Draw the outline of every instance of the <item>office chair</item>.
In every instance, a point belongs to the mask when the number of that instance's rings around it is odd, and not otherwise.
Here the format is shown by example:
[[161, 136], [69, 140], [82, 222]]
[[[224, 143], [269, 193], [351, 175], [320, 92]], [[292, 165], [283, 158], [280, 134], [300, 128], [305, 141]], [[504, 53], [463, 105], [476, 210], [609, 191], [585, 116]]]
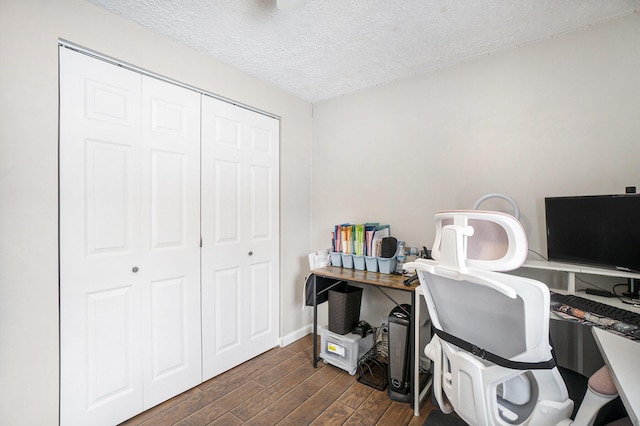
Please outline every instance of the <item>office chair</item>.
[[[517, 269], [526, 259], [528, 247], [525, 233], [519, 221], [505, 213], [482, 211], [449, 211], [436, 214], [436, 236], [432, 252], [433, 260], [419, 259], [405, 265], [405, 269], [414, 270], [418, 273], [435, 333], [424, 352], [433, 362], [433, 395], [443, 413], [456, 412], [461, 419], [471, 425], [570, 425], [574, 406], [562, 376], [554, 361], [549, 340], [549, 289], [536, 280], [498, 272]], [[604, 367], [590, 379], [588, 389], [572, 424], [591, 425], [600, 408], [618, 395], [607, 371]]]

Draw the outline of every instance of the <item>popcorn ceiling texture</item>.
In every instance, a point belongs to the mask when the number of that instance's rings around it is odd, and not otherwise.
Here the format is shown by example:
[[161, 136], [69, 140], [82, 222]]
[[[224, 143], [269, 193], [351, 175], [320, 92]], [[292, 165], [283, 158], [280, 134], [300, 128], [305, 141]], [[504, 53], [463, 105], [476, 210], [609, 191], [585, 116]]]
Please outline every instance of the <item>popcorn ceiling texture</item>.
[[291, 12], [276, 9], [275, 0], [88, 0], [93, 4], [144, 26], [153, 31], [201, 52], [246, 73], [283, 89], [310, 102], [316, 102], [384, 83], [449, 66], [494, 52], [519, 46], [580, 29], [597, 22], [633, 13], [640, 7], [640, 0], [310, 0], [302, 8]]

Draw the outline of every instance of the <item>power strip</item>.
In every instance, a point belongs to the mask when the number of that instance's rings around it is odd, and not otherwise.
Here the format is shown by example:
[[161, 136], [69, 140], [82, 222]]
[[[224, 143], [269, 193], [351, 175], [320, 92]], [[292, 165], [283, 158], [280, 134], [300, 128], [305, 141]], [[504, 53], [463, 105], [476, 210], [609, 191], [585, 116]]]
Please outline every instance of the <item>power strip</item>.
[[612, 297], [613, 295], [610, 291], [592, 288], [587, 288], [586, 290], [586, 294], [601, 296], [606, 297]]

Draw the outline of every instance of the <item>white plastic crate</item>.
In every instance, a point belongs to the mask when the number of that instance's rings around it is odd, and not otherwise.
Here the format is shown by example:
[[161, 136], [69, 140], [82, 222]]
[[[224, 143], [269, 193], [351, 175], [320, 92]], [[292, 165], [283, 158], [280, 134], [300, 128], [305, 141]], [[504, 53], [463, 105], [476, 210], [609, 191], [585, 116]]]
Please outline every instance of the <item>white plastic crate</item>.
[[370, 334], [364, 337], [351, 333], [342, 335], [329, 331], [327, 326], [320, 327], [321, 345], [320, 357], [326, 362], [347, 371], [350, 375], [354, 375], [357, 369], [358, 359], [373, 347], [374, 339], [374, 335]]

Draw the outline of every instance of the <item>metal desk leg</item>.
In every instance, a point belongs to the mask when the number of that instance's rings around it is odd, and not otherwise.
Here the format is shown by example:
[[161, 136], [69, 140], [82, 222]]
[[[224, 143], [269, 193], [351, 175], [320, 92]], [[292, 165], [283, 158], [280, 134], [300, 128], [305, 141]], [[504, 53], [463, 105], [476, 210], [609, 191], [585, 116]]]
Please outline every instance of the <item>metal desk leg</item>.
[[419, 406], [422, 399], [426, 396], [432, 385], [433, 377], [428, 377], [421, 394], [420, 389], [420, 380], [419, 369], [420, 353], [421, 349], [420, 344], [420, 316], [421, 296], [423, 293], [422, 287], [418, 286], [414, 291], [412, 295], [412, 300], [415, 304], [412, 313], [415, 312], [414, 317], [416, 327], [414, 327], [414, 335], [413, 339], [414, 343], [412, 356], [414, 357], [415, 361], [413, 368], [413, 373], [417, 380], [413, 382], [414, 410], [414, 415], [419, 417]]
[[317, 338], [317, 289], [316, 282], [317, 278], [314, 274], [313, 281], [313, 367], [317, 368], [318, 357]]
[[414, 415], [419, 417], [420, 401], [420, 385], [419, 368], [420, 326], [419, 322], [420, 318], [420, 307], [419, 300], [416, 296], [416, 290], [411, 295], [412, 306], [413, 340], [413, 350], [411, 355], [413, 368], [412, 372], [413, 380], [413, 395]]

